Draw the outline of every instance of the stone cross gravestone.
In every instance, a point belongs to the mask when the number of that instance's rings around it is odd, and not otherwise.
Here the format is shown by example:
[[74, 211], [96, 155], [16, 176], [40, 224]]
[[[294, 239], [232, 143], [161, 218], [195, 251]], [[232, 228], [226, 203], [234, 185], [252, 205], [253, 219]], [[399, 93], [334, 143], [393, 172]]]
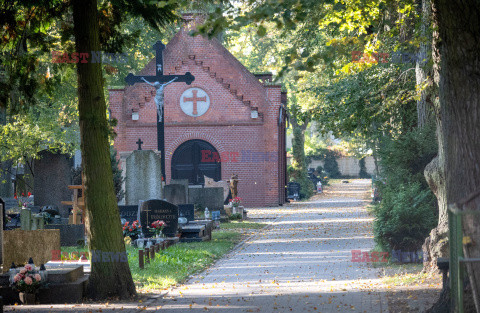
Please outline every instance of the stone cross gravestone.
[[194, 205], [192, 204], [180, 204], [178, 205], [179, 211], [179, 215], [180, 217], [184, 217], [186, 218], [188, 222], [192, 221], [195, 219], [194, 212]]
[[163, 199], [162, 192], [162, 183], [161, 160], [158, 154], [151, 150], [135, 150], [127, 157], [126, 162], [125, 200], [125, 205], [138, 205], [140, 200], [151, 199]]
[[118, 208], [119, 208], [120, 218], [124, 219], [130, 223], [135, 222], [133, 221], [139, 220], [139, 206], [137, 205], [119, 205]]
[[177, 233], [178, 228], [178, 224], [179, 210], [177, 206], [173, 204], [163, 200], [149, 200], [142, 203], [140, 209], [140, 220], [143, 230], [145, 236], [148, 237], [152, 236], [152, 233], [147, 230], [147, 227], [150, 227], [153, 222], [158, 220], [162, 220], [167, 224], [163, 230], [163, 234], [168, 237], [175, 237]]

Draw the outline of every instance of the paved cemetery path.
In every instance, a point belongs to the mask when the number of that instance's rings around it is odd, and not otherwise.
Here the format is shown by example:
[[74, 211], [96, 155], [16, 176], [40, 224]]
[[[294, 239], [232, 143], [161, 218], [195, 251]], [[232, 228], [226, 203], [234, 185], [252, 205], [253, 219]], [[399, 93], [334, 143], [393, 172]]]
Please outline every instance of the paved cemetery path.
[[[378, 288], [380, 284], [376, 269], [371, 268], [365, 263], [351, 262], [351, 250], [367, 251], [374, 246], [372, 230], [372, 218], [368, 216], [365, 207], [369, 201], [370, 180], [353, 180], [348, 184], [333, 184], [326, 193], [315, 197], [307, 202], [294, 203], [280, 208], [250, 210], [251, 217], [274, 217], [273, 223], [268, 227], [249, 239], [210, 269], [181, 286], [173, 288], [165, 297], [143, 303], [132, 303], [121, 308], [82, 305], [68, 306], [44, 306], [46, 312], [158, 312], [184, 313], [215, 312], [241, 313], [246, 312], [366, 312], [371, 313], [388, 312], [386, 297]], [[35, 312], [40, 312], [40, 307], [29, 307]], [[17, 311], [25, 311], [17, 307], [9, 307]], [[138, 306], [146, 306], [141, 310], [137, 310]]]
[[314, 197], [312, 201], [293, 204], [280, 210], [280, 215], [271, 226], [246, 242], [229, 256], [218, 263], [212, 268], [183, 286], [173, 289], [165, 298], [154, 303], [159, 312], [266, 312], [388, 312], [385, 296], [373, 290], [374, 286], [378, 286], [377, 270], [370, 268], [364, 263], [351, 262], [351, 249], [367, 251], [373, 247], [372, 218], [367, 215], [365, 207], [368, 203], [370, 180], [353, 180], [348, 184], [340, 183], [332, 186], [326, 194]]

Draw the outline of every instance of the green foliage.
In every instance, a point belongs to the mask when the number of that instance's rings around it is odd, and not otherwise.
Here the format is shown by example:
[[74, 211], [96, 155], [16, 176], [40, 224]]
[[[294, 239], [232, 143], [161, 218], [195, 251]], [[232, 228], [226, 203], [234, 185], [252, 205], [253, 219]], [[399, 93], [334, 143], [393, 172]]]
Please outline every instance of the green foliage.
[[325, 155], [324, 162], [324, 169], [327, 173], [329, 177], [334, 178], [339, 178], [341, 177], [341, 173], [340, 173], [337, 160], [336, 161], [337, 155], [332, 151], [328, 150]]
[[241, 221], [234, 221], [227, 223], [223, 223], [220, 225], [220, 229], [261, 229], [267, 226], [268, 225], [264, 223], [260, 223]]
[[329, 181], [329, 179], [328, 174], [324, 171], [323, 167], [319, 165], [315, 170], [317, 176], [320, 180], [323, 186], [324, 184], [324, 186], [328, 185]]
[[119, 164], [119, 160], [117, 160], [117, 151], [111, 145], [110, 152], [110, 157], [112, 169], [114, 184], [115, 193], [117, 198], [117, 202], [119, 202], [124, 198], [125, 194], [125, 193], [122, 188], [123, 183], [125, 180], [122, 175], [123, 175], [123, 171], [120, 167]]
[[307, 168], [304, 149], [304, 135], [300, 127], [295, 127], [293, 130], [292, 148], [292, 152], [293, 156], [291, 165], [293, 170], [289, 180], [293, 180], [300, 184], [300, 198], [303, 199], [311, 197], [313, 194], [313, 186], [312, 181], [308, 178], [307, 173]]
[[201, 271], [210, 265], [217, 259], [232, 249], [241, 238], [241, 234], [233, 231], [215, 231], [212, 235], [212, 241], [195, 243], [183, 243], [177, 244], [159, 252], [151, 262], [145, 266], [145, 269], [140, 269], [138, 263], [138, 250], [132, 247], [127, 247], [129, 263], [134, 281], [144, 290], [163, 289], [182, 282], [192, 275]]
[[362, 178], [370, 178], [370, 176], [367, 172], [365, 161], [365, 158], [361, 158], [359, 161], [359, 166], [360, 168], [359, 173], [359, 177]]
[[390, 185], [385, 186], [382, 190], [382, 202], [374, 209], [375, 218], [374, 227], [375, 239], [379, 244], [392, 249], [400, 249], [404, 251], [415, 251], [421, 248], [421, 246], [431, 230], [437, 224], [436, 203], [435, 197], [431, 191], [423, 187], [421, 183], [415, 182], [410, 184]]
[[396, 137], [386, 137], [381, 141], [379, 152], [381, 171], [381, 175], [387, 180], [387, 184], [407, 184], [411, 182], [419, 182], [427, 189], [427, 184], [423, 174], [425, 167], [437, 154], [438, 149], [435, 134], [435, 125], [432, 123], [420, 129], [415, 129], [412, 131], [401, 134]]
[[235, 213], [237, 214], [233, 214], [229, 216], [229, 220], [242, 220], [243, 217], [241, 213]]
[[[122, 175], [123, 171], [119, 166], [119, 160], [117, 160], [117, 151], [111, 145], [110, 150], [110, 155], [111, 167], [113, 175], [115, 193], [118, 203], [124, 198], [125, 193], [122, 188], [123, 183], [124, 179]], [[79, 167], [72, 169], [71, 178], [72, 176], [72, 183], [75, 185], [82, 185], [82, 168], [80, 165]]]
[[438, 217], [438, 211], [434, 195], [430, 190], [423, 175], [425, 167], [437, 153], [434, 126], [428, 125], [421, 129], [402, 134], [397, 138], [386, 137], [382, 143], [380, 153], [380, 164], [383, 180], [377, 180], [376, 184], [379, 189], [382, 200], [375, 208], [374, 212], [375, 218], [374, 228], [375, 240], [380, 244], [393, 249], [401, 249], [407, 251], [418, 250], [432, 228], [436, 226]]
[[37, 106], [31, 107], [24, 112], [11, 116], [6, 124], [0, 126], [0, 161], [13, 160], [15, 164], [24, 163], [31, 158], [38, 158], [38, 153], [46, 149], [63, 153], [68, 153], [72, 154], [79, 145], [77, 117], [77, 111], [71, 106], [56, 102], [51, 104], [38, 103]]

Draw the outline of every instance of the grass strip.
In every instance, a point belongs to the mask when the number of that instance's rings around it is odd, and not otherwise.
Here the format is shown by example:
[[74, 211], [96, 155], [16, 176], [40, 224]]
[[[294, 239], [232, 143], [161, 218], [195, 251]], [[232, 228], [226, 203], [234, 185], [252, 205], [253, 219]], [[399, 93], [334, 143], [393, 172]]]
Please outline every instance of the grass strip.
[[[179, 284], [185, 281], [191, 276], [204, 270], [235, 247], [246, 234], [243, 230], [252, 229], [261, 229], [268, 224], [239, 221], [235, 221], [229, 223], [221, 224], [221, 229], [212, 232], [212, 241], [188, 243], [180, 243], [170, 247], [156, 254], [155, 259], [151, 260], [150, 264], [146, 264], [144, 269], [139, 269], [138, 254], [138, 249], [129, 245], [126, 247], [128, 255], [129, 266], [138, 292], [142, 293], [146, 293], [167, 288], [173, 285]], [[89, 250], [85, 247], [61, 247], [62, 253], [69, 253], [73, 256], [76, 256], [75, 252], [84, 252]]]
[[241, 240], [241, 234], [236, 232], [224, 231], [215, 231], [212, 235], [212, 240], [206, 242], [184, 243], [180, 243], [170, 247], [156, 254], [155, 259], [151, 260], [149, 264], [145, 264], [145, 269], [140, 269], [138, 263], [138, 250], [133, 247], [127, 247], [129, 263], [133, 278], [139, 292], [149, 292], [154, 290], [163, 289], [183, 282], [190, 276], [203, 270], [212, 264], [216, 260], [231, 250]]

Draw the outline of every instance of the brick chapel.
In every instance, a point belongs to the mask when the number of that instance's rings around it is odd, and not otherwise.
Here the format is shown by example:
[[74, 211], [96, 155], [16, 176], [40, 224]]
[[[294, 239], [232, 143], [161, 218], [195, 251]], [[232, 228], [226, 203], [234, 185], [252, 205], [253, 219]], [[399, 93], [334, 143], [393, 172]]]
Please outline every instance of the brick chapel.
[[[276, 206], [285, 203], [286, 168], [285, 133], [285, 110], [286, 94], [281, 92], [281, 86], [272, 84], [270, 74], [251, 74], [216, 38], [210, 39], [200, 36], [191, 37], [187, 31], [194, 21], [194, 17], [190, 15], [189, 23], [170, 40], [163, 52], [163, 75], [182, 75], [189, 71], [195, 78], [190, 85], [180, 82], [165, 86], [164, 96], [165, 177], [167, 185], [171, 179], [187, 178], [192, 185], [204, 184], [204, 175], [217, 180], [227, 181], [234, 173], [238, 175], [238, 192], [245, 207]], [[138, 149], [137, 141], [141, 138], [143, 150], [157, 150], [157, 110], [154, 102], [155, 88], [145, 83], [137, 83], [120, 89], [109, 89], [111, 116], [117, 119], [115, 147], [120, 154]], [[153, 58], [138, 75], [155, 75], [156, 63]]]

